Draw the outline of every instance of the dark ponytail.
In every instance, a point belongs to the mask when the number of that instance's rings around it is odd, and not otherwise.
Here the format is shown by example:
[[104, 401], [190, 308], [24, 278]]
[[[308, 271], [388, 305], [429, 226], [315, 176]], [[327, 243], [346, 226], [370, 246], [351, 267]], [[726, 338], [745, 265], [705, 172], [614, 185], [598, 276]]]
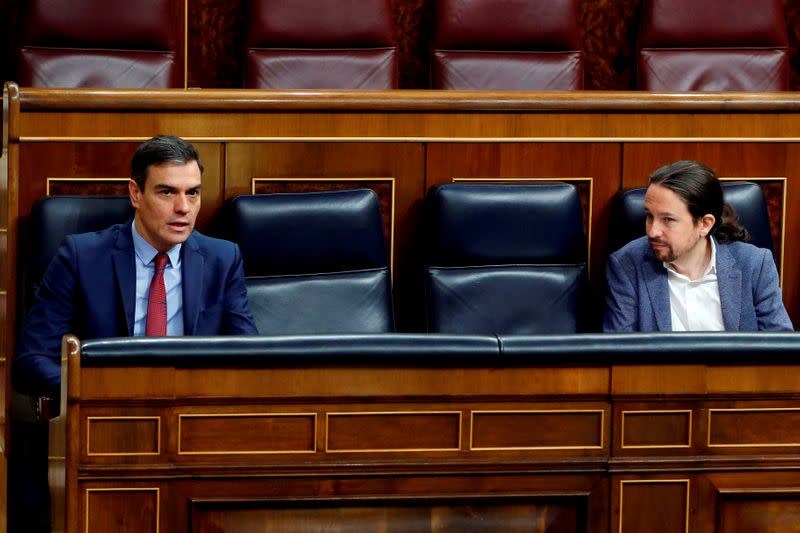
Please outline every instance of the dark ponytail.
[[745, 228], [739, 225], [739, 217], [734, 208], [726, 202], [723, 207], [722, 215], [722, 219], [720, 223], [713, 232], [718, 242], [725, 244], [737, 241], [749, 242], [751, 237], [749, 231]]

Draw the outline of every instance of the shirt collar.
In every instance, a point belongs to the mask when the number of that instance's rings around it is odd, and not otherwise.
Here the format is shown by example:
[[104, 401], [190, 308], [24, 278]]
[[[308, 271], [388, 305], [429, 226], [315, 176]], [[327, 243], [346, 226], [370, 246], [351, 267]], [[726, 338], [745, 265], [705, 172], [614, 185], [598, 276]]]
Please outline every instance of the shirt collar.
[[[710, 274], [716, 274], [716, 245], [715, 240], [712, 236], [709, 240], [711, 244], [711, 256], [708, 264], [701, 278]], [[669, 272], [679, 276], [684, 276], [679, 273], [672, 267], [670, 263], [666, 262], [662, 262], [663, 265]]]
[[[135, 221], [131, 222], [132, 235], [135, 252], [140, 261], [145, 265], [149, 265], [154, 259], [158, 252], [158, 250], [145, 240], [138, 232], [135, 225]], [[175, 267], [179, 264], [180, 258], [181, 242], [166, 252], [170, 260], [170, 266]]]

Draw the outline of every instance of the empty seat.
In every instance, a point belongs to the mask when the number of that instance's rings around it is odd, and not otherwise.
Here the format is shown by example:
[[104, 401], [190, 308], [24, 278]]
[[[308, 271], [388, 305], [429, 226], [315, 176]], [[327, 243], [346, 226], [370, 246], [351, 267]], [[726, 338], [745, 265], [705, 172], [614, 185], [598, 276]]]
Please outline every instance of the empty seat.
[[782, 2], [778, 0], [645, 0], [638, 42], [638, 88], [651, 91], [782, 91], [789, 90], [789, 63], [788, 40]]
[[[724, 200], [732, 206], [739, 216], [739, 223], [750, 232], [752, 245], [774, 251], [768, 211], [763, 191], [755, 182], [722, 182]], [[646, 217], [644, 209], [645, 187], [623, 190], [616, 196], [612, 205], [610, 228], [608, 239], [609, 252], [614, 252], [629, 242], [645, 235], [645, 227]]]
[[393, 33], [391, 4], [390, 0], [360, 0], [356, 1], [326, 0], [250, 0], [246, 31], [245, 88], [301, 89], [397, 89], [398, 81], [397, 52]]
[[434, 38], [431, 72], [432, 88], [439, 89], [575, 90], [583, 88], [583, 55], [575, 0], [532, 1], [528, 0], [441, 0], [436, 3]]
[[260, 334], [264, 335], [342, 333], [384, 333], [394, 331], [390, 274], [378, 196], [368, 188], [353, 190], [240, 196], [233, 199], [226, 207], [227, 238], [239, 244], [243, 257], [250, 307]]
[[450, 184], [432, 189], [428, 197], [429, 237], [426, 266], [426, 298], [428, 331], [440, 333], [492, 334], [573, 333], [580, 330], [583, 323], [587, 251], [583, 228], [581, 204], [577, 188], [565, 183], [522, 185], [484, 185]]
[[18, 82], [24, 86], [49, 87], [156, 88], [183, 87], [183, 58], [179, 51], [183, 37], [183, 3], [175, 0], [131, 0], [116, 6], [102, 0], [32, 0], [27, 3], [19, 60]]

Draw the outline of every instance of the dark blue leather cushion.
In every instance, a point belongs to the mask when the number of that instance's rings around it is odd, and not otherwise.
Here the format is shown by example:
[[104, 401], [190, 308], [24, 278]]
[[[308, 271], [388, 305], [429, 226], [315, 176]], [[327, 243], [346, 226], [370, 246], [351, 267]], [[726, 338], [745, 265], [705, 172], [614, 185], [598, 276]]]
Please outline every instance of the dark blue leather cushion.
[[580, 329], [585, 271], [585, 265], [546, 265], [542, 266], [523, 266], [450, 269], [429, 268], [427, 281], [429, 331], [453, 333], [488, 334], [502, 333], [513, 335], [544, 333], [574, 333]]
[[564, 183], [547, 184], [501, 185], [450, 184], [432, 189], [428, 197], [430, 226], [429, 257], [428, 264], [438, 266], [489, 265], [523, 263], [566, 263], [585, 262], [587, 250], [583, 229], [581, 205], [577, 189], [572, 185]]
[[264, 335], [339, 333], [378, 333], [394, 331], [390, 274], [378, 196], [368, 188], [338, 191], [240, 196], [231, 201], [227, 208], [228, 238], [238, 243], [243, 255], [250, 307], [260, 333]]
[[[724, 182], [722, 186], [725, 200], [738, 212], [740, 224], [750, 232], [752, 245], [774, 251], [766, 202], [763, 191], [755, 182]], [[643, 187], [624, 190], [619, 193], [613, 203], [608, 243], [610, 252], [616, 251], [630, 241], [645, 235], [644, 197], [647, 189]]]
[[576, 187], [563, 183], [546, 184], [502, 185], [451, 184], [433, 189], [429, 196], [430, 237], [426, 270], [427, 330], [442, 333], [508, 334], [577, 332], [582, 322], [586, 264], [586, 242], [584, 237], [580, 199]]
[[36, 288], [62, 240], [68, 235], [102, 230], [110, 226], [133, 218], [134, 210], [127, 196], [48, 196], [37, 201], [32, 208], [27, 227], [22, 229], [21, 246], [22, 251], [20, 256], [22, 260], [19, 271], [22, 283], [21, 300], [19, 309], [20, 317], [24, 317], [28, 311]]
[[314, 273], [388, 267], [387, 257], [378, 197], [373, 191], [366, 189], [353, 190], [238, 196], [231, 201], [229, 208], [228, 238], [238, 243], [243, 255], [246, 276]]
[[386, 304], [391, 301], [390, 279], [387, 268], [336, 274], [260, 277], [247, 278], [248, 299], [259, 333], [266, 335], [348, 333], [357, 334], [392, 332], [394, 327], [391, 307]]

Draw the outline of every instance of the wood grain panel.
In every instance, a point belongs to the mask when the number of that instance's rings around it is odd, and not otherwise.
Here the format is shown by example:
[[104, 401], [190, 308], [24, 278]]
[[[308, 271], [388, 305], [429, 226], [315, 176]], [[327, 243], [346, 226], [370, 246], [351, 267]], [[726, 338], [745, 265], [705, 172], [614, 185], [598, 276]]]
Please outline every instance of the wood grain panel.
[[392, 178], [393, 205], [388, 205], [390, 198], [385, 182], [381, 181], [377, 191], [382, 201], [382, 214], [385, 224], [393, 223], [394, 233], [386, 243], [393, 243], [393, 282], [396, 324], [399, 331], [421, 331], [423, 322], [422, 309], [421, 247], [417, 234], [424, 188], [424, 147], [418, 143], [397, 144], [393, 143], [228, 143], [226, 153], [225, 198], [251, 193], [254, 179], [259, 191], [266, 192], [267, 184], [279, 180], [275, 187], [288, 187], [291, 180], [302, 180], [293, 186], [303, 187], [302, 181], [311, 178], [321, 179], [315, 185], [321, 189], [340, 187], [340, 178], [363, 179], [367, 181], [354, 181], [348, 187], [368, 186], [378, 178]]
[[160, 451], [160, 417], [95, 417], [89, 416], [86, 420], [87, 439], [86, 444], [86, 455], [90, 456], [95, 455], [117, 456], [124, 455], [158, 455]]
[[720, 495], [718, 526], [716, 530], [719, 533], [728, 533], [752, 531], [765, 532], [780, 532], [794, 530], [800, 522], [800, 495], [794, 490], [782, 490], [777, 488], [768, 491], [758, 490], [750, 490], [726, 491]]
[[312, 413], [279, 414], [275, 413], [229, 414], [179, 414], [178, 454], [217, 454], [286, 453], [311, 453], [315, 452], [316, 416]]
[[603, 435], [604, 429], [604, 411], [551, 411], [472, 411], [471, 450], [528, 449], [571, 449], [602, 448], [604, 443]]
[[778, 446], [783, 447], [796, 446], [800, 447], [800, 408], [736, 408], [732, 409], [709, 409], [708, 416], [708, 447], [743, 447], [758, 446], [773, 447]]
[[648, 448], [687, 447], [691, 446], [692, 424], [692, 410], [680, 411], [657, 411], [622, 411], [621, 416], [621, 448]]
[[[20, 149], [20, 174], [24, 183], [20, 186], [19, 217], [27, 217], [34, 202], [47, 194], [49, 181], [50, 194], [118, 194], [127, 195], [127, 180], [130, 175], [130, 159], [139, 143], [69, 142], [25, 144]], [[222, 203], [222, 149], [219, 143], [194, 143], [205, 166], [203, 185], [203, 203], [197, 219], [197, 227], [202, 230]]]
[[507, 533], [525, 531], [564, 533], [586, 531], [586, 503], [583, 498], [575, 497], [548, 498], [542, 497], [439, 498], [428, 497], [410, 501], [402, 498], [390, 499], [373, 499], [357, 501], [350, 499], [318, 499], [296, 502], [277, 500], [241, 502], [233, 501], [220, 502], [196, 500], [191, 505], [192, 533], [216, 533], [222, 531], [257, 531], [265, 533], [304, 533], [310, 531], [330, 531], [333, 523], [336, 531], [371, 532], [420, 532]]
[[460, 446], [461, 424], [461, 412], [383, 412], [381, 413], [329, 413], [327, 417], [327, 427], [326, 450], [330, 452], [339, 452], [356, 451], [361, 452], [458, 450]]
[[85, 490], [85, 533], [106, 533], [111, 531], [124, 532], [149, 532], [158, 533], [159, 529], [160, 497], [158, 488], [91, 488]]
[[619, 487], [619, 533], [640, 533], [646, 531], [650, 533], [689, 533], [689, 498], [690, 484], [689, 480], [680, 479], [666, 480], [621, 480]]

